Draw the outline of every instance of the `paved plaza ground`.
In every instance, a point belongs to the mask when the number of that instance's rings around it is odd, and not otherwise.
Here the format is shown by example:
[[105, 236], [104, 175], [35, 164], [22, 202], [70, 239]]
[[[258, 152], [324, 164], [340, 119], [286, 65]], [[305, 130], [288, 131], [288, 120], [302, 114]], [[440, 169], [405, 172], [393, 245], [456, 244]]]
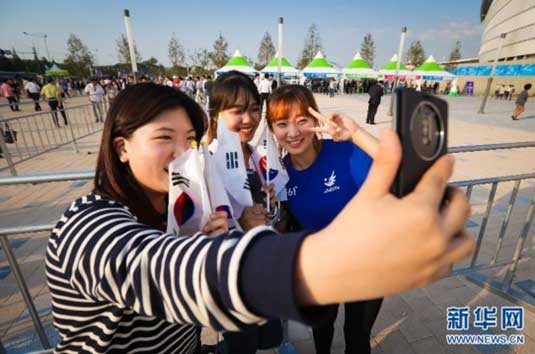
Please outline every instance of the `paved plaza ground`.
[[[446, 309], [450, 306], [505, 306], [513, 303], [469, 281], [463, 276], [447, 277], [427, 287], [386, 298], [373, 331], [372, 353], [398, 354], [480, 353], [486, 354], [503, 353], [527, 354], [535, 352], [535, 314], [526, 310], [524, 327], [525, 344], [517, 346], [447, 346], [446, 341]], [[514, 102], [489, 99], [485, 114], [476, 114], [481, 99], [473, 97], [449, 97], [449, 146], [456, 146], [531, 141], [535, 141], [535, 97], [528, 100], [525, 112], [519, 121], [512, 121], [510, 117]], [[2, 228], [14, 226], [51, 223], [56, 221], [67, 206], [78, 196], [91, 191], [91, 181], [76, 181], [56, 183], [0, 187], [0, 224]], [[22, 353], [39, 348], [39, 343], [4, 254], [0, 251], [0, 339], [8, 353]], [[456, 154], [456, 165], [453, 180], [458, 181], [535, 172], [535, 148]], [[51, 324], [50, 298], [44, 275], [44, 259], [47, 233], [11, 236], [11, 243], [50, 338], [58, 339]], [[93, 170], [99, 145], [100, 134], [94, 134], [79, 141], [79, 153], [74, 153], [70, 144], [16, 165], [18, 175], [53, 172]], [[367, 107], [367, 95], [343, 95], [330, 98], [324, 95], [316, 95], [321, 112], [328, 113], [337, 111], [348, 114], [374, 134], [378, 134], [382, 128], [391, 126], [391, 118], [386, 114], [390, 98], [383, 99], [374, 126], [364, 125]], [[499, 184], [477, 264], [487, 264], [494, 254], [498, 235], [511, 193], [512, 182]], [[531, 199], [535, 192], [535, 180], [522, 181], [499, 260], [511, 259], [516, 240], [522, 228]], [[473, 213], [467, 226], [476, 237], [481, 226], [491, 185], [474, 187], [471, 197]], [[296, 323], [290, 322], [290, 339], [299, 353], [314, 353], [311, 329]], [[341, 307], [336, 324], [333, 354], [344, 353], [343, 324], [343, 312]], [[516, 282], [535, 278], [535, 262], [528, 260], [520, 264]], [[535, 230], [532, 226], [528, 235], [527, 249], [533, 250]], [[213, 342], [217, 339], [213, 332], [207, 330], [203, 332], [204, 342]], [[87, 103], [87, 97], [70, 99], [66, 106]], [[0, 107], [0, 119], [15, 115], [5, 107]], [[10, 176], [4, 161], [0, 160], [0, 176]], [[504, 274], [504, 267], [485, 272], [496, 276]], [[22, 114], [34, 113], [32, 105], [24, 105]], [[492, 333], [509, 333], [496, 330]], [[457, 267], [467, 266], [465, 262]]]

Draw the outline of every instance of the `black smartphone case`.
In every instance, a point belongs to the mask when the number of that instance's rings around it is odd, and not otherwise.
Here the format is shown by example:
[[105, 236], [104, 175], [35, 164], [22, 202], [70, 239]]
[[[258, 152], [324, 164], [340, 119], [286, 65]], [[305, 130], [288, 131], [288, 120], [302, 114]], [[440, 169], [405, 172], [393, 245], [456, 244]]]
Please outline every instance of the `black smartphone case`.
[[[418, 92], [410, 88], [398, 89], [395, 93], [395, 112], [394, 116], [395, 122], [395, 128], [401, 142], [402, 148], [402, 159], [401, 164], [392, 187], [392, 193], [400, 198], [411, 192], [427, 169], [441, 156], [447, 153], [448, 125], [448, 105], [446, 101], [432, 95]], [[424, 100], [430, 101], [438, 110], [442, 118], [442, 123], [444, 131], [444, 141], [436, 158], [430, 161], [423, 160], [415, 150], [411, 138], [411, 121], [413, 112], [419, 103]]]

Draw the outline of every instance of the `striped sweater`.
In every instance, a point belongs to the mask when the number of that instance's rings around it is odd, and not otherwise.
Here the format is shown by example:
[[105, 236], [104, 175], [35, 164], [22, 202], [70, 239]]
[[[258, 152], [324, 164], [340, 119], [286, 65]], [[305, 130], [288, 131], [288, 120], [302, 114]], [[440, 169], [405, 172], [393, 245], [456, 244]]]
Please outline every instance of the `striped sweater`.
[[290, 318], [307, 323], [314, 323], [327, 316], [327, 308], [301, 309], [296, 305], [293, 284], [296, 252], [306, 234], [300, 233], [281, 237], [268, 227], [259, 227], [243, 235], [238, 232], [231, 232], [225, 236], [210, 238], [199, 233], [191, 237], [177, 237], [139, 223], [126, 206], [91, 193], [75, 201], [64, 214], [51, 233], [47, 247], [46, 264], [47, 281], [51, 292], [54, 324], [61, 338], [55, 353], [196, 353], [199, 329], [204, 326], [220, 331], [235, 331], [246, 326], [261, 323], [270, 317]]

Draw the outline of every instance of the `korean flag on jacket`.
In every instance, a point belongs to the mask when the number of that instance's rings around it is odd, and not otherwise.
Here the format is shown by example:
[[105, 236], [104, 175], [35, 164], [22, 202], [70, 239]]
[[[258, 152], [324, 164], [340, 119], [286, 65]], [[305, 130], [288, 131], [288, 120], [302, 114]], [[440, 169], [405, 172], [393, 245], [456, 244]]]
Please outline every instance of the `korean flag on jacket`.
[[170, 181], [167, 232], [183, 236], [192, 235], [200, 231], [209, 219], [211, 211], [209, 197], [203, 173], [202, 164], [199, 152], [196, 148], [191, 148], [170, 163], [169, 168]]

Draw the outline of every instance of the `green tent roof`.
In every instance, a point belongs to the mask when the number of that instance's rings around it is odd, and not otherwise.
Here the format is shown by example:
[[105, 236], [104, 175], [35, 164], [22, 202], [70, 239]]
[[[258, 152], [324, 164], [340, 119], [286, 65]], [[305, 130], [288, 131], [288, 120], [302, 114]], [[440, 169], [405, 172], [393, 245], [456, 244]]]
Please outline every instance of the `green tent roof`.
[[322, 51], [319, 51], [312, 61], [307, 65], [307, 68], [316, 68], [320, 67], [327, 68], [333, 68], [333, 65], [328, 62], [324, 57], [321, 52]]
[[[269, 67], [273, 67], [278, 66], [278, 59], [276, 54], [275, 57], [265, 66]], [[289, 62], [286, 57], [282, 57], [281, 64], [282, 67], [292, 67], [292, 66]]]
[[357, 52], [352, 61], [348, 63], [345, 67], [346, 69], [357, 68], [362, 68], [371, 69], [370, 65], [359, 55], [361, 54]]
[[242, 56], [238, 50], [236, 50], [236, 51], [234, 54], [225, 65], [226, 66], [245, 66], [250, 67], [250, 65], [245, 58], [245, 57]]
[[441, 71], [445, 71], [436, 61], [432, 55], [428, 57], [428, 58], [423, 64], [416, 69], [418, 71], [435, 71], [433, 72]]
[[[386, 70], [395, 70], [397, 64], [398, 58], [396, 53], [391, 59], [389, 62], [384, 65], [383, 65], [381, 69]], [[407, 70], [406, 66], [401, 62], [400, 65], [399, 69], [402, 70]]]
[[45, 75], [52, 76], [69, 76], [69, 72], [67, 70], [59, 68], [56, 64], [53, 64], [52, 67], [47, 70], [46, 69]]

